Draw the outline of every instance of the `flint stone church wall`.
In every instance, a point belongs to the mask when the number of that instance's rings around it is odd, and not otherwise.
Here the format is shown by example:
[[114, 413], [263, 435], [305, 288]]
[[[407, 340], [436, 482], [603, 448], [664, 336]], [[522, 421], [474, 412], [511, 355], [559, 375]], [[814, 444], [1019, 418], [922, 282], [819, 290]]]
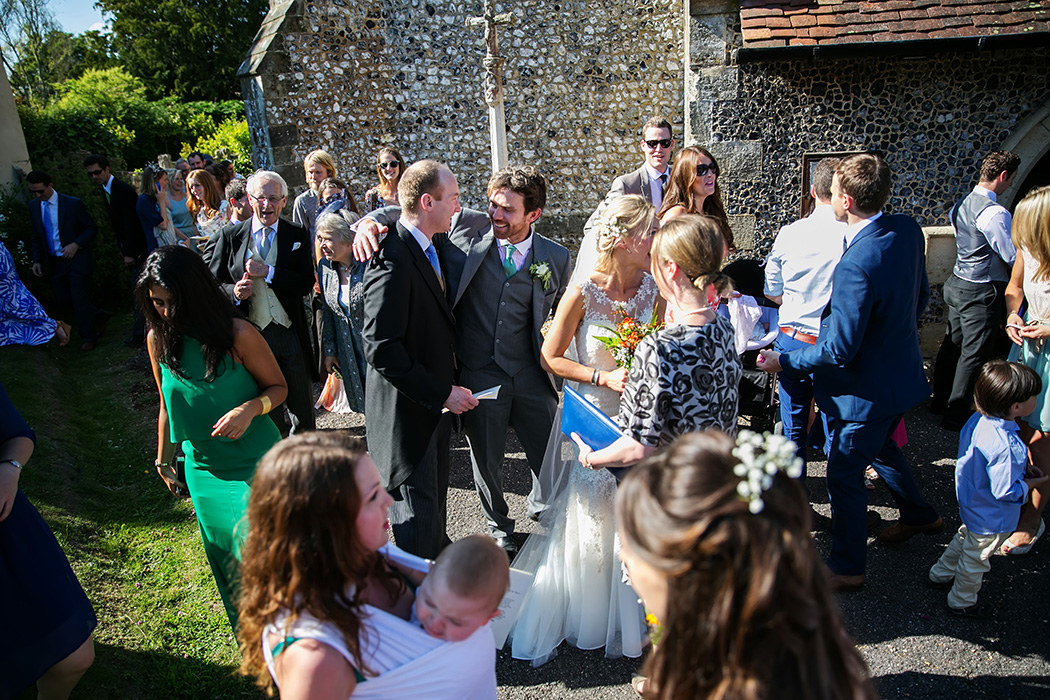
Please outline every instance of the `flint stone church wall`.
[[[397, 144], [408, 162], [429, 157], [447, 163], [459, 180], [464, 205], [485, 209], [485, 185], [491, 170], [487, 109], [484, 101], [483, 28], [467, 28], [468, 18], [482, 15], [483, 1], [294, 0], [276, 5], [284, 11], [251, 71], [241, 70], [257, 165], [277, 168], [297, 192], [303, 189], [302, 157], [317, 147], [332, 153], [359, 200], [367, 188], [375, 184], [374, 155], [380, 143]], [[613, 178], [641, 163], [639, 126], [651, 112], [668, 115], [681, 135], [684, 21], [681, 0], [523, 0], [496, 7], [513, 15], [514, 24], [498, 29], [500, 52], [505, 58], [504, 77], [509, 162], [536, 165], [549, 179], [549, 196], [540, 229], [574, 248], [583, 222], [604, 195]]]

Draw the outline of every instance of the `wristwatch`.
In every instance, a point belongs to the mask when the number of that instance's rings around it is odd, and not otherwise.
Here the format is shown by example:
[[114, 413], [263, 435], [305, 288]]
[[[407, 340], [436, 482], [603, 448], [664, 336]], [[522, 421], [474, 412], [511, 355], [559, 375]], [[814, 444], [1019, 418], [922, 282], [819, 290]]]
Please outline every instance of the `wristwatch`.
[[18, 460], [12, 459], [2, 460], [0, 463], [10, 463], [19, 470], [21, 470], [24, 468], [24, 464]]

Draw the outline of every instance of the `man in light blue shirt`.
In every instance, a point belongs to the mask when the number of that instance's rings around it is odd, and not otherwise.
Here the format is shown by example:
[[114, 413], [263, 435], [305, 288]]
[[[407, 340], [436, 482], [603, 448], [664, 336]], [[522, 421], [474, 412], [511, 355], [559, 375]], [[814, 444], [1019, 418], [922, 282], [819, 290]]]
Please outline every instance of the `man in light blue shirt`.
[[[842, 253], [847, 224], [837, 220], [830, 203], [830, 189], [838, 159], [824, 159], [815, 166], [811, 191], [816, 207], [809, 216], [782, 228], [775, 240], [765, 266], [765, 296], [780, 305], [779, 318], [780, 331], [774, 347], [780, 352], [790, 352], [816, 343], [822, 314], [831, 296], [833, 273]], [[780, 408], [784, 432], [798, 447], [797, 454], [805, 464], [807, 433], [813, 396], [813, 375], [790, 376], [782, 374], [779, 380]]]

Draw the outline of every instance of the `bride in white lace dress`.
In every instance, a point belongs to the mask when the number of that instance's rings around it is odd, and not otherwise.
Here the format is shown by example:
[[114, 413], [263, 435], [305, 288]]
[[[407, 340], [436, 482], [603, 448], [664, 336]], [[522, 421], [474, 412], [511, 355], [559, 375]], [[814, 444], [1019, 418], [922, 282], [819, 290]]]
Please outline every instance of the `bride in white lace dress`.
[[[636, 593], [622, 579], [614, 514], [616, 481], [608, 470], [586, 470], [577, 462], [575, 448], [561, 433], [556, 420], [545, 461], [543, 480], [561, 482], [561, 488], [541, 517], [542, 532], [530, 536], [513, 565], [536, 575], [511, 632], [512, 656], [538, 666], [553, 657], [562, 640], [582, 649], [605, 648], [606, 657], [640, 657], [645, 640], [644, 614]], [[564, 379], [605, 414], [616, 418], [626, 371], [618, 369], [610, 353], [596, 337], [607, 336], [623, 312], [645, 323], [652, 319], [658, 300], [657, 286], [649, 273], [649, 249], [655, 222], [654, 209], [640, 196], [620, 196], [604, 213], [597, 238], [597, 261], [591, 274], [565, 292], [541, 351], [550, 370]], [[574, 342], [578, 361], [565, 356]]]

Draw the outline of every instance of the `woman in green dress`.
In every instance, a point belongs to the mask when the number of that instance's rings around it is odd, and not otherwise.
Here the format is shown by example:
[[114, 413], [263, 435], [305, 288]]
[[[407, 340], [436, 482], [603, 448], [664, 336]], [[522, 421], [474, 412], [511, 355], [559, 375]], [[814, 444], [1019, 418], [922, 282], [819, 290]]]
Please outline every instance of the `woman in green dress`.
[[148, 327], [147, 345], [160, 399], [156, 469], [171, 491], [178, 495], [182, 487], [171, 464], [177, 441], [186, 456], [186, 485], [195, 508], [204, 548], [231, 624], [236, 628], [235, 590], [241, 542], [245, 533], [237, 530], [247, 508], [251, 480], [259, 459], [281, 438], [276, 426], [264, 414], [287, 398], [286, 382], [266, 342], [252, 324], [241, 318], [229, 298], [223, 294], [200, 257], [185, 247], [169, 246], [156, 249], [148, 258], [136, 286], [136, 296]]

